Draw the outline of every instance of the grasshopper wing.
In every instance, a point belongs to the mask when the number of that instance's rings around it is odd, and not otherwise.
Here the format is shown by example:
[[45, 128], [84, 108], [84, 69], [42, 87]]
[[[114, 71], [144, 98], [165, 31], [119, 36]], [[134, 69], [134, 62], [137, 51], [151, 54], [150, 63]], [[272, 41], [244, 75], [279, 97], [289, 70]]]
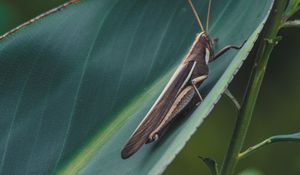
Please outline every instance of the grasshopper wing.
[[193, 71], [195, 67], [196, 63], [195, 61], [191, 61], [187, 62], [182, 62], [179, 66], [166, 86], [156, 101], [137, 128], [133, 133], [126, 144], [122, 150], [121, 155], [122, 158], [125, 159], [129, 157], [136, 152], [141, 146], [149, 141], [149, 137], [150, 133], [156, 129], [156, 128], [164, 118], [176, 99], [176, 97], [182, 88], [184, 88], [189, 80]]

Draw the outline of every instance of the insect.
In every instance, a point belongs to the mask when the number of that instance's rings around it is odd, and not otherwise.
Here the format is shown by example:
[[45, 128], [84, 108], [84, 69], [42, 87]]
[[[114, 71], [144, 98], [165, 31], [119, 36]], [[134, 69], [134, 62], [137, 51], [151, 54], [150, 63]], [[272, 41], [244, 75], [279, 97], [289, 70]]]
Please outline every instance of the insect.
[[158, 139], [165, 128], [178, 116], [190, 106], [195, 106], [203, 101], [203, 98], [197, 87], [199, 87], [208, 76], [208, 63], [218, 58], [231, 48], [240, 49], [243, 45], [239, 46], [229, 45], [220, 50], [217, 54], [214, 54], [213, 41], [208, 35], [209, 31], [208, 27], [211, 8], [211, 0], [209, 0], [206, 24], [206, 30], [204, 30], [202, 23], [194, 6], [191, 0], [187, 0], [195, 16], [201, 30], [201, 32], [197, 34], [195, 39], [190, 49], [183, 59], [173, 75], [149, 111], [139, 125], [135, 130], [121, 151], [121, 158], [126, 159], [139, 150], [144, 144], [152, 142]]

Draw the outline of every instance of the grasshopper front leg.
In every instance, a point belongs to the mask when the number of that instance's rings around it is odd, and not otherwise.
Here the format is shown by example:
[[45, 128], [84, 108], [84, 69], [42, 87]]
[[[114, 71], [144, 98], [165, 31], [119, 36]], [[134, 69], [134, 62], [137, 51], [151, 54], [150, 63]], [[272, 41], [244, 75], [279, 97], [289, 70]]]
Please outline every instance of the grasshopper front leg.
[[217, 53], [215, 55], [212, 60], [209, 61], [213, 61], [215, 60], [231, 49], [237, 49], [237, 50], [241, 49], [244, 45], [246, 41], [244, 41], [240, 46], [232, 45], [228, 45], [223, 48]]

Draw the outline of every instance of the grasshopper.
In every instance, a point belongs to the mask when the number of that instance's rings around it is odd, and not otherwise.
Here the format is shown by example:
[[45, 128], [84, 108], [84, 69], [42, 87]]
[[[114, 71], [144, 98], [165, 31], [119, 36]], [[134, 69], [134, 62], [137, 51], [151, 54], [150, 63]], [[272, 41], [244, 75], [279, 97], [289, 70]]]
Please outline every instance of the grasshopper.
[[152, 142], [158, 139], [165, 128], [178, 116], [190, 106], [196, 106], [202, 102], [203, 98], [197, 87], [199, 87], [208, 76], [208, 63], [214, 61], [230, 49], [241, 49], [244, 43], [240, 46], [229, 45], [220, 50], [217, 54], [214, 54], [213, 44], [215, 44], [208, 34], [209, 19], [211, 8], [211, 0], [209, 0], [206, 24], [206, 30], [204, 30], [202, 23], [196, 10], [191, 0], [187, 0], [195, 16], [201, 30], [201, 32], [197, 34], [195, 39], [187, 54], [186, 54], [173, 75], [149, 111], [130, 137], [128, 141], [121, 151], [121, 158], [126, 159], [138, 151], [144, 144]]

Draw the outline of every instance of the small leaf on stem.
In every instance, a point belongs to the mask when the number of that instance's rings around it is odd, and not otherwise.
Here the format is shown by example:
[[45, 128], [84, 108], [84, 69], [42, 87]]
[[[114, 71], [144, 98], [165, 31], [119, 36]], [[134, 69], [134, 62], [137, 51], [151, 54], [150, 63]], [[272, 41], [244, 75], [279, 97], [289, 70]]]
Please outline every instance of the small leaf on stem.
[[212, 175], [219, 175], [218, 166], [218, 165], [215, 160], [211, 159], [212, 158], [203, 157], [199, 156], [199, 157], [207, 166], [209, 168]]

